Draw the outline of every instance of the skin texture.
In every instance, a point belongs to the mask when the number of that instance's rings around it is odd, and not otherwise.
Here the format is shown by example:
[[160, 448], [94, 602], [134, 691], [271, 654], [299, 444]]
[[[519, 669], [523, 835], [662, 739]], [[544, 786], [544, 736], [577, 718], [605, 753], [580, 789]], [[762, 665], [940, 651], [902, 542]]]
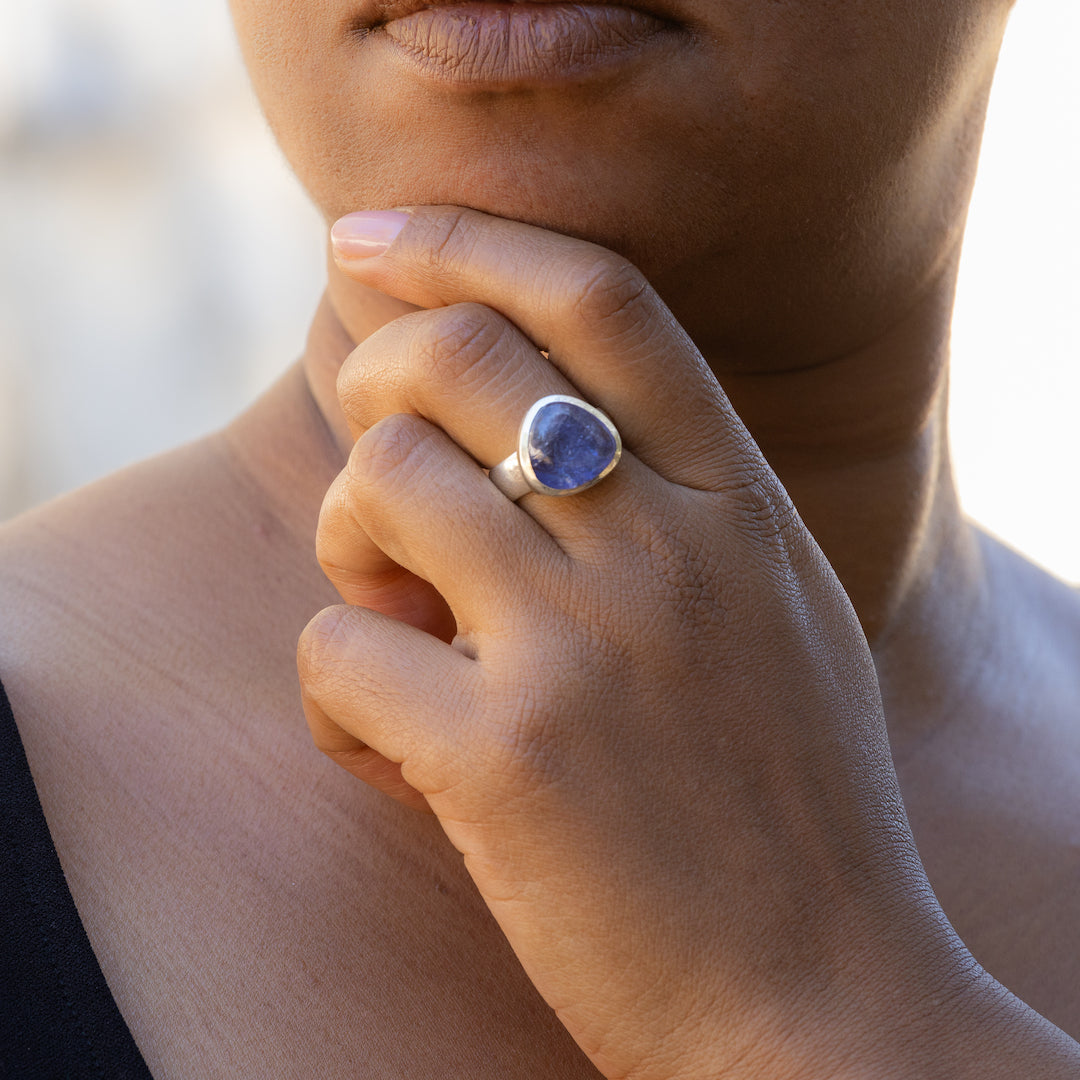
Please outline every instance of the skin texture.
[[[835, 576], [693, 346], [636, 270], [601, 249], [470, 212], [415, 211], [384, 255], [349, 258], [344, 228], [387, 219], [358, 215], [334, 227], [345, 272], [428, 309], [396, 320], [355, 350], [338, 378], [339, 393], [359, 439], [323, 506], [319, 558], [349, 606], [330, 609], [311, 622], [300, 644], [301, 681], [315, 741], [351, 771], [413, 805], [421, 795], [440, 821], [535, 985], [604, 1076], [825, 1075], [961, 1075], [1068, 1064], [1065, 1040], [1003, 1056], [1026, 1022], [1017, 1004], [1005, 1005], [946, 926], [920, 869], [892, 769], [874, 667], [857, 619]], [[528, 496], [515, 506], [493, 489], [479, 466], [497, 463], [502, 433], [537, 397], [580, 392], [613, 415], [635, 452], [605, 484], [567, 500]], [[430, 590], [396, 578], [389, 620], [371, 589], [398, 565], [407, 568], [446, 600], [458, 632], [452, 644], [438, 640], [440, 607], [420, 605]], [[652, 419], [677, 412], [686, 421], [673, 432]], [[413, 595], [412, 626], [403, 625], [401, 592]], [[538, 353], [529, 340], [546, 340], [556, 363]], [[653, 783], [642, 778], [641, 762], [652, 758]]]
[[300, 178], [330, 221], [352, 210], [418, 203], [465, 205], [589, 239], [627, 256], [654, 283], [703, 351], [723, 350], [727, 363], [786, 369], [814, 363], [860, 346], [903, 314], [947, 261], [959, 238], [985, 101], [1007, 6], [978, 0], [944, 5], [923, 1], [886, 13], [850, 0], [807, 5], [689, 2], [660, 7], [677, 22], [670, 46], [624, 78], [557, 90], [451, 95], [421, 79], [404, 77], [371, 39], [356, 41], [349, 3], [306, 13], [303, 3], [232, 5], [250, 70], [271, 125]]
[[[302, 366], [222, 433], [31, 514], [0, 532], [0, 666], [71, 888], [116, 998], [156, 1076], [745, 1076], [1075, 1076], [1077, 1047], [1004, 988], [1074, 1035], [1080, 1030], [1076, 981], [1077, 602], [1073, 595], [972, 529], [959, 513], [949, 476], [944, 419], [948, 310], [985, 96], [1007, 10], [1002, 2], [667, 3], [650, 10], [671, 32], [634, 62], [560, 84], [447, 85], [406, 65], [377, 33], [378, 13], [346, 4], [234, 2], [240, 39], [271, 126], [328, 222], [352, 211], [415, 206], [398, 246], [372, 260], [333, 259]], [[629, 453], [605, 484], [569, 501], [505, 503], [479, 471], [507, 454], [526, 404], [568, 383], [616, 417]], [[407, 810], [316, 754], [303, 730], [292, 663], [297, 636], [319, 609], [300, 647], [302, 685], [317, 744], [360, 776], [442, 817]]]

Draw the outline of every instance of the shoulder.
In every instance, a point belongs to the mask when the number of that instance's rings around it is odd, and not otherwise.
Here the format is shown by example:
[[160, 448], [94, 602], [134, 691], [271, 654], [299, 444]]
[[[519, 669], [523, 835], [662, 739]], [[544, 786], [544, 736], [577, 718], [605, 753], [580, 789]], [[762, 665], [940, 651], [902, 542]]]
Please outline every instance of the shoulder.
[[[982, 537], [990, 596], [986, 617], [992, 628], [991, 645], [983, 663], [977, 700], [981, 702], [988, 729], [1020, 743], [1025, 750], [1013, 763], [1015, 768], [1024, 760], [1038, 760], [1050, 775], [1060, 775], [1063, 782], [1080, 787], [1080, 590], [1049, 573], [991, 536]], [[1076, 804], [1071, 794], [1066, 801], [1070, 807]]]
[[978, 961], [1019, 996], [1071, 1034], [1080, 1034], [1080, 986], [1074, 977], [1080, 957], [1080, 807], [1075, 796], [1080, 787], [1080, 593], [992, 537], [980, 537], [988, 581], [980, 662], [946, 717], [916, 755], [898, 765], [913, 826], [928, 873], [945, 910]]
[[313, 558], [279, 525], [213, 437], [143, 462], [16, 518], [0, 528], [0, 670], [50, 822], [77, 819], [81, 784], [92, 786], [104, 798], [151, 783], [162, 756], [146, 752], [156, 739], [169, 746], [178, 721], [206, 726], [207, 739], [186, 744], [182, 761], [190, 768], [197, 748], [214, 744], [208, 736], [249, 707], [252, 681], [280, 700], [295, 701], [294, 641], [309, 617], [331, 599], [312, 585], [319, 572]]
[[[0, 676], [14, 694], [33, 706], [24, 690], [34, 689], [33, 698], [78, 687], [90, 688], [109, 677], [109, 666], [101, 664], [105, 655], [122, 665], [124, 656], [153, 639], [147, 623], [156, 618], [155, 605], [147, 601], [163, 583], [162, 567], [179, 553], [178, 537], [198, 535], [182, 503], [183, 475], [191, 467], [192, 450], [136, 466], [27, 512], [0, 527]], [[175, 566], [173, 577], [184, 574], [183, 564]], [[28, 709], [16, 709], [21, 721]]]
[[[1071, 656], [1074, 660], [1080, 656], [1080, 588], [1063, 581], [989, 534], [980, 533], [981, 545], [998, 613], [1007, 617], [1013, 631], [1012, 640], [1017, 643], [1028, 642], [1031, 649], [1037, 644], [1050, 648], [1050, 659], [1057, 660]], [[1080, 686], [1080, 671], [1074, 663], [1067, 666], [1075, 678], [1076, 685]]]
[[358, 1066], [369, 1076], [513, 1075], [525, 1061], [541, 1061], [552, 1078], [596, 1075], [528, 983], [436, 823], [377, 796], [315, 751], [299, 708], [294, 642], [309, 616], [334, 599], [312, 556], [312, 530], [293, 536], [235, 476], [217, 474], [213, 459], [199, 450], [148, 463], [16, 520], [0, 530], [0, 677], [9, 688], [35, 782], [72, 895], [113, 994], [152, 1070], [183, 1076], [197, 1060], [215, 1075], [268, 1076], [288, 1059], [297, 1075], [347, 1075]]

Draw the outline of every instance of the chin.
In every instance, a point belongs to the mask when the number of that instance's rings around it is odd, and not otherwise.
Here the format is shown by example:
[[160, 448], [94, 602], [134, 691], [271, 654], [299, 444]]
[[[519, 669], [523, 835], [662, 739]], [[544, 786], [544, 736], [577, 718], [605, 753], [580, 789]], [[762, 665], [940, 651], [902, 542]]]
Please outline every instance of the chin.
[[362, 153], [363, 160], [347, 158], [329, 170], [321, 168], [306, 186], [328, 223], [352, 211], [421, 205], [463, 206], [593, 242], [627, 257], [649, 277], [662, 276], [687, 259], [690, 236], [700, 244], [698, 254], [705, 255], [717, 238], [733, 232], [733, 206], [700, 205], [697, 192], [681, 188], [678, 176], [644, 155], [636, 166], [627, 164], [634, 159], [567, 141], [544, 144], [537, 140], [509, 146], [437, 147], [415, 148], [391, 147], [384, 153]]

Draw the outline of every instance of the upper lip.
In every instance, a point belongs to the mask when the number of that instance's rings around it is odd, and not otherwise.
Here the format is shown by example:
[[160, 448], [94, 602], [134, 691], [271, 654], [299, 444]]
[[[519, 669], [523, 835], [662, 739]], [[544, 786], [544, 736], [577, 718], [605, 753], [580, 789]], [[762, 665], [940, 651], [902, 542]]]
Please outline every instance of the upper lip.
[[661, 5], [650, 2], [642, 3], [637, 0], [627, 3], [622, 0], [588, 0], [584, 3], [574, 3], [570, 0], [361, 0], [360, 8], [355, 25], [360, 29], [370, 29], [424, 10], [459, 5], [466, 2], [503, 3], [562, 4], [572, 6], [609, 6], [629, 8], [660, 19], [670, 20], [671, 16], [657, 8]]

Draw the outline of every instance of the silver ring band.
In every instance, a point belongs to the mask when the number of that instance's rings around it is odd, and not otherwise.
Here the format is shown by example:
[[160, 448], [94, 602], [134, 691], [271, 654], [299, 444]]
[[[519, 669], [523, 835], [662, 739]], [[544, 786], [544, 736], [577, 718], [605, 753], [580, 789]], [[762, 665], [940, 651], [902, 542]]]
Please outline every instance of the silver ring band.
[[609, 418], [599, 410], [577, 398], [565, 395], [551, 395], [536, 401], [526, 414], [519, 429], [517, 450], [489, 471], [489, 478], [507, 498], [515, 501], [530, 492], [559, 496], [574, 494], [596, 484], [613, 470], [621, 455], [622, 445], [619, 433]]

